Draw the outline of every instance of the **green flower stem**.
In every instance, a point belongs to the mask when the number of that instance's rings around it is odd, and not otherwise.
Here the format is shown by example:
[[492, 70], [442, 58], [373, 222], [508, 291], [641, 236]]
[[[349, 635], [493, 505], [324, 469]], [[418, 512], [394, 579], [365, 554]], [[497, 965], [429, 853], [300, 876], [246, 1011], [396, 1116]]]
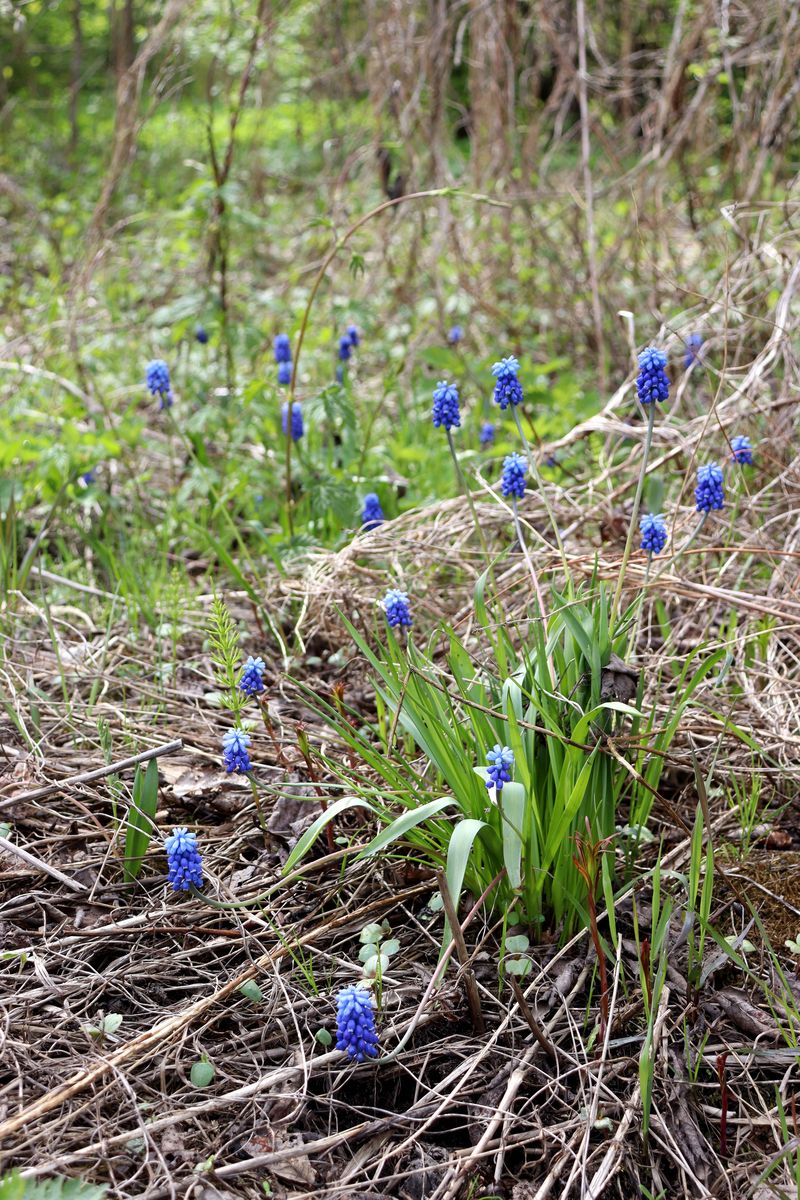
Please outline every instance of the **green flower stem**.
[[530, 472], [545, 507], [564, 569], [566, 579], [570, 579], [570, 572], [557, 522], [548, 498], [542, 477], [538, 468], [538, 464], [522, 427], [517, 406], [513, 406], [515, 424], [523, 446], [528, 463]]
[[[686, 540], [673, 555], [669, 562], [670, 567], [673, 567], [694, 542], [702, 530], [708, 516], [708, 512], [703, 512], [698, 523], [692, 532]], [[658, 579], [667, 567], [666, 561], [663, 566], [654, 577], [654, 581]]]
[[642, 462], [634, 500], [632, 514], [615, 593], [610, 614], [610, 624], [612, 631], [617, 616], [620, 604], [626, 571], [632, 550], [634, 536], [638, 526], [638, 518], [646, 475], [653, 434], [655, 413], [655, 401], [647, 405], [648, 417]]
[[256, 783], [251, 773], [247, 774], [256, 808], [258, 818], [261, 829], [266, 839], [268, 831], [264, 814]]
[[447, 441], [454, 464], [458, 484], [468, 503], [473, 521], [482, 549], [491, 581], [496, 593], [497, 586], [487, 543], [477, 513], [469, 486], [461, 468], [455, 448], [452, 436], [452, 431], [448, 428], [446, 432]]
[[647, 561], [644, 579], [640, 590], [639, 599], [639, 604], [633, 629], [627, 644], [635, 654], [645, 596], [653, 559], [653, 553], [648, 551]]
[[[539, 614], [542, 624], [542, 637], [545, 643], [547, 638], [547, 626], [548, 616], [537, 575], [526, 544], [518, 511], [517, 498], [512, 496], [512, 508], [517, 538], [528, 568], [533, 584], [536, 595]], [[551, 685], [555, 679], [552, 657], [548, 657], [548, 661], [550, 665], [551, 677]]]

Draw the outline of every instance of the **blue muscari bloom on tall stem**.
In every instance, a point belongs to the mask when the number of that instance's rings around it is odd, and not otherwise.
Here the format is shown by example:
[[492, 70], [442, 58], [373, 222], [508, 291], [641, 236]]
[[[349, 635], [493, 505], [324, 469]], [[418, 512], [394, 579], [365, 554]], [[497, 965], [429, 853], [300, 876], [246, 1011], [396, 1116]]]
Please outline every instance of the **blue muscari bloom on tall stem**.
[[290, 384], [292, 375], [292, 366], [291, 361], [285, 361], [278, 364], [278, 369], [277, 376], [279, 385], [286, 386]]
[[176, 827], [171, 835], [165, 839], [164, 847], [167, 854], [168, 868], [168, 879], [175, 891], [188, 891], [191, 883], [199, 888], [203, 886], [202, 859], [197, 847], [196, 835], [183, 827]]
[[525, 478], [527, 470], [527, 460], [517, 453], [513, 453], [504, 459], [501, 481], [501, 491], [504, 496], [520, 499], [524, 496], [525, 488]]
[[696, 508], [698, 512], [706, 512], [722, 509], [724, 505], [723, 472], [717, 464], [708, 464], [698, 468], [697, 479], [697, 485], [695, 490]]
[[510, 406], [515, 407], [523, 401], [523, 392], [517, 376], [519, 369], [519, 362], [515, 357], [509, 356], [495, 363], [492, 367], [492, 373], [495, 377], [496, 381], [494, 389], [493, 399], [503, 411]]
[[195, 337], [198, 343], [205, 345], [209, 341], [208, 333], [202, 325], [197, 325], [195, 332]]
[[388, 589], [384, 598], [383, 605], [389, 627], [411, 628], [413, 623], [410, 611], [407, 593], [396, 589]]
[[367, 493], [364, 498], [362, 514], [362, 524], [365, 530], [373, 529], [383, 523], [384, 516], [378, 495], [374, 493]]
[[447, 431], [454, 427], [460, 427], [459, 393], [456, 386], [445, 381], [440, 381], [434, 390], [432, 412], [433, 424], [435, 428], [444, 427]]
[[274, 339], [273, 345], [275, 362], [279, 364], [285, 362], [291, 362], [291, 348], [289, 336], [284, 333], [279, 333]]
[[495, 435], [495, 425], [490, 422], [484, 422], [481, 427], [480, 435], [479, 439], [480, 445], [485, 447], [493, 444]]
[[687, 335], [685, 346], [684, 365], [687, 370], [695, 360], [700, 361], [701, 357], [699, 352], [703, 342], [703, 338], [700, 333], [697, 332]]
[[[297, 442], [304, 436], [304, 428], [301, 403], [298, 400], [292, 403], [291, 422], [291, 437], [293, 441]], [[289, 408], [288, 402], [284, 402], [282, 406], [282, 431], [284, 435], [286, 434]]]
[[336, 1048], [347, 1053], [351, 1058], [360, 1063], [367, 1058], [375, 1058], [378, 1053], [378, 1037], [375, 1026], [375, 1017], [371, 994], [363, 988], [349, 986], [338, 993], [337, 1000], [337, 1032]]
[[642, 404], [649, 404], [658, 401], [664, 402], [668, 397], [670, 382], [664, 369], [667, 361], [666, 355], [655, 347], [651, 346], [644, 349], [638, 356], [639, 372], [636, 382], [638, 397]]
[[498, 742], [487, 754], [487, 761], [489, 765], [487, 771], [486, 787], [490, 789], [495, 786], [498, 792], [502, 791], [504, 784], [511, 780], [511, 772], [514, 766], [514, 753], [508, 746], [501, 746]]
[[242, 676], [239, 683], [239, 689], [247, 695], [255, 695], [265, 690], [263, 680], [266, 667], [264, 660], [258, 657], [249, 656], [244, 665]]
[[146, 366], [146, 384], [151, 394], [160, 398], [159, 409], [171, 407], [173, 400], [169, 370], [167, 364], [162, 360], [153, 360]]
[[348, 362], [352, 353], [352, 344], [349, 337], [346, 333], [339, 340], [338, 357], [341, 362]]
[[663, 516], [659, 514], [645, 514], [640, 519], [640, 528], [642, 536], [641, 549], [651, 555], [658, 555], [663, 549], [667, 541], [667, 529]]
[[454, 325], [449, 331], [447, 337], [448, 342], [452, 347], [457, 345], [463, 340], [463, 328], [459, 325]]
[[228, 773], [235, 772], [247, 773], [253, 769], [247, 752], [251, 741], [250, 735], [239, 729], [231, 729], [225, 733], [222, 740], [223, 748], [223, 763]]
[[352, 348], [357, 348], [360, 344], [360, 335], [357, 326], [353, 325], [349, 325], [346, 331], [346, 335]]
[[732, 439], [731, 444], [732, 457], [734, 461], [741, 465], [753, 465], [754, 460], [752, 446], [749, 437], [744, 435], [738, 435]]

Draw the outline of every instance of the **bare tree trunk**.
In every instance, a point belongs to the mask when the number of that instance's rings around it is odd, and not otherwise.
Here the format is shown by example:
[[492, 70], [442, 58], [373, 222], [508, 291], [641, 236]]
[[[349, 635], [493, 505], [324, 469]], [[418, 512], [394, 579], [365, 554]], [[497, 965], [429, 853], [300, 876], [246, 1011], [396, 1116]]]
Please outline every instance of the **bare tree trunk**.
[[69, 147], [70, 154], [74, 155], [78, 146], [79, 137], [78, 108], [81, 76], [83, 61], [83, 43], [81, 19], [81, 0], [73, 0], [71, 12], [73, 35], [71, 62], [71, 75], [69, 97], [70, 142]]

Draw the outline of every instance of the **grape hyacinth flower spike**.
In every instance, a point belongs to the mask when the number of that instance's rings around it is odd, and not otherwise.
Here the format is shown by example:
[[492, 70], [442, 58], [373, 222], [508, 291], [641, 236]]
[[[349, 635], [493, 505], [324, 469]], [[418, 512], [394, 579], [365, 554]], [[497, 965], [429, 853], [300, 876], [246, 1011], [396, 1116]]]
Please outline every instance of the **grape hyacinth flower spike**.
[[434, 390], [433, 397], [432, 417], [434, 428], [442, 427], [447, 431], [454, 427], [460, 427], [459, 393], [456, 386], [445, 381], [440, 381]]
[[521, 499], [524, 495], [526, 485], [525, 480], [527, 469], [527, 461], [519, 454], [513, 453], [504, 459], [501, 481], [501, 492], [506, 498]]
[[413, 626], [407, 593], [396, 589], [388, 589], [384, 598], [383, 606], [388, 624], [393, 628], [397, 627], [409, 629]]
[[502, 746], [498, 743], [486, 754], [488, 765], [487, 772], [486, 786], [489, 790], [494, 787], [498, 793], [502, 791], [504, 784], [511, 781], [511, 772], [514, 766], [514, 753], [508, 746]]
[[246, 695], [257, 695], [265, 690], [263, 679], [266, 667], [264, 660], [259, 657], [249, 656], [245, 663], [239, 685], [239, 690]]
[[483, 422], [480, 433], [479, 439], [481, 447], [487, 447], [493, 444], [495, 435], [495, 425], [490, 422]]
[[510, 406], [515, 407], [521, 403], [524, 397], [522, 388], [518, 380], [519, 362], [515, 357], [509, 356], [495, 363], [491, 369], [496, 381], [493, 394], [494, 400], [503, 411]]
[[684, 366], [686, 370], [696, 361], [701, 362], [701, 357], [700, 350], [703, 343], [703, 338], [700, 333], [694, 332], [687, 336], [685, 345]]
[[[300, 441], [304, 434], [304, 428], [302, 411], [302, 407], [300, 401], [296, 401], [292, 403], [291, 418], [291, 437], [294, 442]], [[287, 427], [289, 416], [289, 407], [288, 402], [284, 402], [282, 406], [282, 431], [284, 435], [287, 433]]]
[[749, 437], [744, 435], [738, 435], [732, 439], [731, 444], [732, 457], [735, 462], [741, 465], [753, 465], [754, 462], [752, 446]]
[[723, 471], [717, 464], [707, 464], [698, 469], [695, 493], [696, 507], [697, 511], [705, 514], [713, 510], [721, 510], [724, 504]]
[[196, 835], [183, 827], [175, 827], [171, 835], [165, 839], [164, 847], [167, 855], [168, 871], [168, 879], [174, 891], [188, 891], [191, 885], [198, 888], [203, 887], [202, 858], [197, 848]]
[[360, 345], [360, 335], [357, 326], [353, 325], [349, 325], [346, 331], [346, 335], [349, 340], [350, 346], [354, 349]]
[[642, 536], [641, 549], [650, 555], [656, 556], [661, 553], [667, 541], [667, 529], [663, 516], [659, 514], [644, 514], [640, 520], [640, 529]]
[[456, 346], [463, 340], [463, 328], [459, 325], [455, 325], [448, 331], [447, 340], [450, 346]]
[[208, 343], [209, 337], [205, 328], [201, 325], [197, 325], [195, 332], [195, 338], [199, 344], [204, 345]]
[[285, 363], [291, 363], [291, 346], [289, 336], [284, 333], [279, 333], [274, 339], [273, 345], [275, 362], [278, 364]]
[[383, 523], [385, 518], [382, 509], [379, 498], [376, 493], [369, 493], [364, 496], [363, 508], [361, 516], [362, 520], [362, 525], [365, 530], [373, 529]]
[[222, 740], [223, 748], [223, 763], [228, 773], [236, 772], [245, 773], [252, 771], [252, 765], [248, 753], [248, 748], [251, 742], [250, 735], [239, 729], [231, 729], [225, 733]]
[[290, 384], [292, 376], [292, 366], [291, 362], [281, 362], [278, 366], [277, 377], [279, 386], [287, 386]]
[[156, 359], [150, 362], [146, 368], [146, 383], [151, 395], [160, 397], [159, 409], [163, 409], [171, 407], [173, 400], [169, 370], [165, 361]]
[[337, 1000], [337, 1032], [336, 1048], [346, 1053], [359, 1064], [367, 1058], [375, 1058], [378, 1053], [378, 1037], [376, 1029], [372, 995], [363, 988], [351, 985], [338, 993]]
[[657, 401], [664, 402], [668, 399], [670, 383], [665, 370], [667, 359], [666, 355], [655, 347], [650, 346], [644, 349], [638, 356], [639, 372], [636, 382], [638, 397], [641, 403], [647, 405]]
[[341, 362], [347, 362], [350, 360], [352, 352], [352, 344], [349, 335], [345, 334], [339, 340], [338, 357]]

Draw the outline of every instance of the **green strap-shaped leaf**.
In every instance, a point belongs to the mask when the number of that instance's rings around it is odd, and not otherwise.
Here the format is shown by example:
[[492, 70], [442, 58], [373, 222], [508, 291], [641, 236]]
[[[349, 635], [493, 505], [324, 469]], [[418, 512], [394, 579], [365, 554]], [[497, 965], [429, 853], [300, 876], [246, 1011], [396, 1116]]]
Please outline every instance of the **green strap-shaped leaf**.
[[523, 834], [526, 791], [521, 783], [510, 782], [505, 784], [498, 796], [498, 806], [502, 819], [503, 858], [510, 884], [515, 889], [520, 888], [522, 881], [522, 872], [521, 867], [523, 848]]
[[157, 807], [158, 795], [158, 765], [156, 759], [151, 759], [143, 773], [141, 766], [137, 767], [134, 782], [132, 802], [128, 814], [124, 851], [123, 874], [126, 881], [130, 882], [138, 876], [152, 837], [154, 819]]
[[451, 797], [445, 797], [433, 801], [404, 813], [378, 834], [366, 848], [360, 852], [356, 861], [362, 858], [371, 856], [426, 820], [447, 808], [456, 806], [456, 801]]
[[342, 798], [327, 807], [299, 839], [289, 856], [283, 870], [284, 874], [288, 873], [298, 861], [302, 858], [324, 828], [328, 823], [341, 813], [352, 808], [359, 807], [366, 808], [374, 812], [372, 805], [366, 799], [351, 796]]
[[[487, 823], [470, 817], [458, 823], [449, 840], [446, 870], [447, 882], [454, 908], [457, 912], [465, 874], [476, 837], [480, 834], [481, 830], [488, 827]], [[446, 920], [443, 936], [442, 950], [445, 949], [452, 936], [449, 924]]]

